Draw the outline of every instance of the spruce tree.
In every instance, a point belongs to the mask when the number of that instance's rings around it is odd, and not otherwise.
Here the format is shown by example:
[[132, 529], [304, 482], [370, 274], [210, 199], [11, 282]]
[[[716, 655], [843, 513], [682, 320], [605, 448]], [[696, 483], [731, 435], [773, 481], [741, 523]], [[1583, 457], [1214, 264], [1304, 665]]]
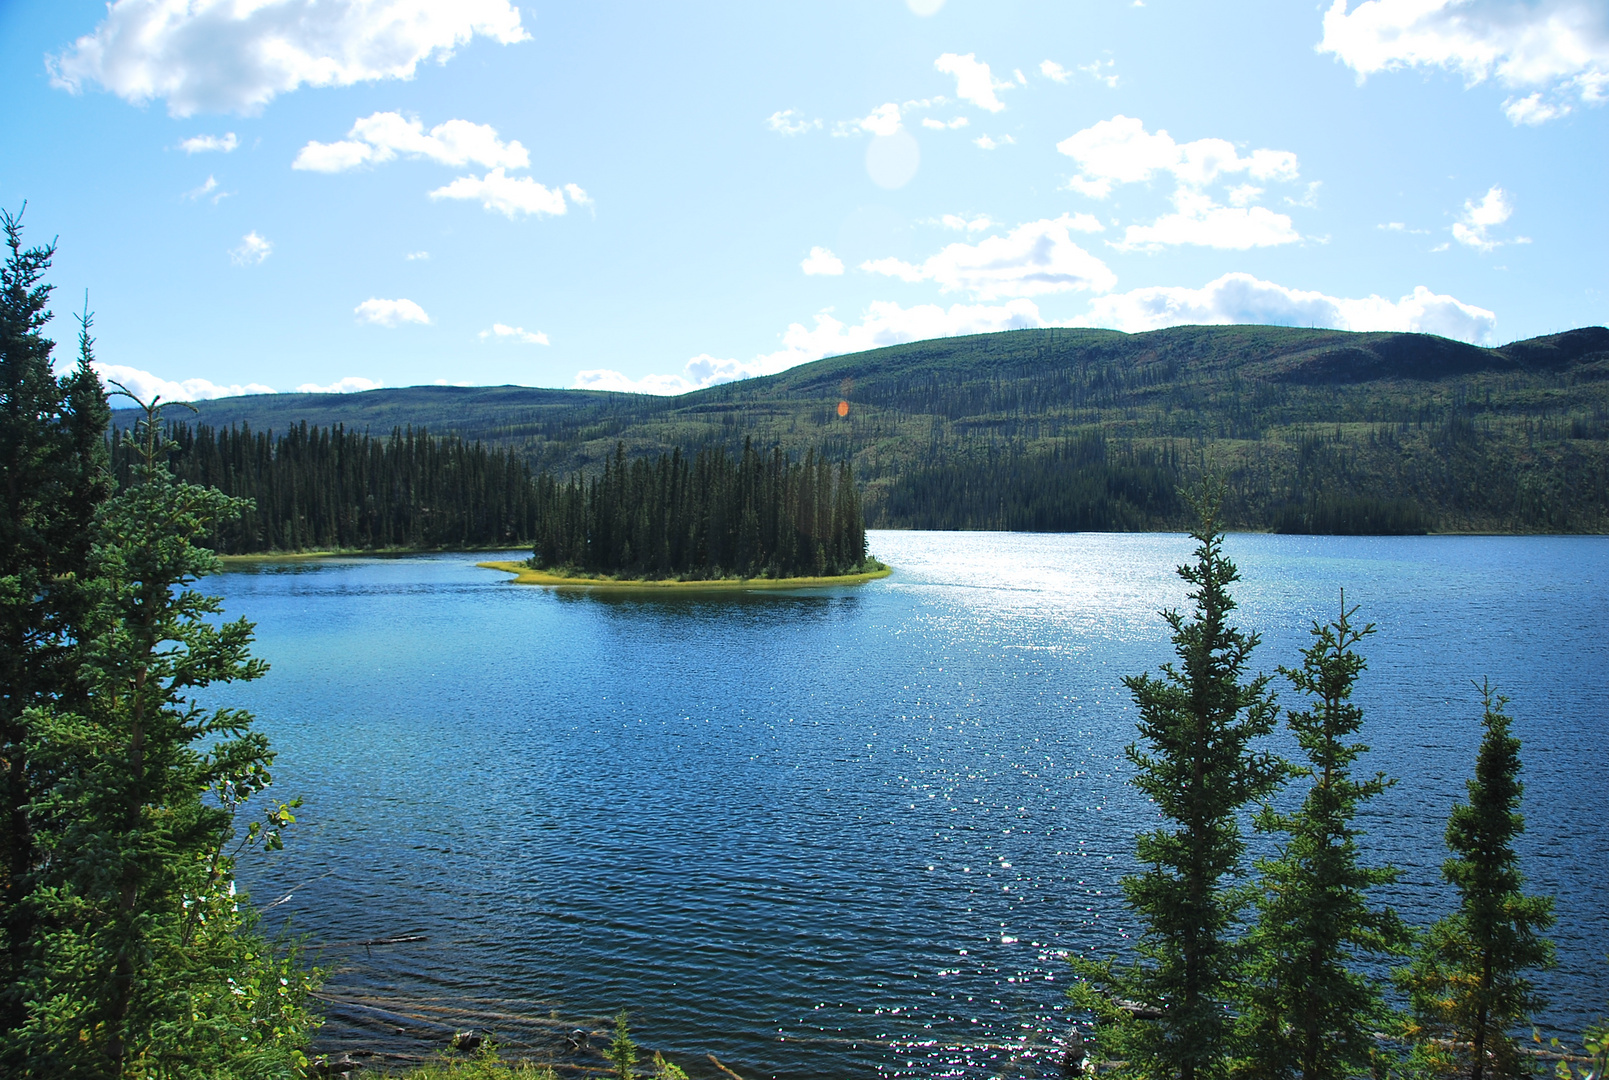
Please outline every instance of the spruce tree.
[[1257, 818], [1257, 829], [1289, 836], [1276, 858], [1259, 862], [1258, 920], [1249, 938], [1241, 1025], [1245, 1035], [1248, 1072], [1256, 1077], [1332, 1080], [1365, 1073], [1374, 1048], [1373, 1031], [1384, 1025], [1384, 1006], [1376, 982], [1355, 970], [1359, 960], [1406, 950], [1411, 934], [1393, 911], [1369, 906], [1367, 890], [1397, 880], [1395, 868], [1360, 866], [1354, 817], [1360, 803], [1381, 793], [1389, 783], [1382, 775], [1355, 781], [1349, 768], [1369, 747], [1354, 740], [1363, 722], [1363, 711], [1351, 699], [1356, 680], [1367, 664], [1354, 647], [1375, 630], [1373, 624], [1356, 627], [1343, 595], [1340, 614], [1331, 624], [1311, 626], [1312, 639], [1299, 669], [1280, 668], [1295, 690], [1310, 699], [1309, 709], [1287, 712], [1286, 722], [1309, 762], [1292, 773], [1312, 781], [1300, 808], [1285, 815], [1267, 806]]
[[1192, 615], [1165, 610], [1179, 664], [1124, 679], [1139, 710], [1140, 741], [1125, 750], [1136, 771], [1132, 782], [1154, 803], [1165, 824], [1136, 838], [1136, 856], [1150, 868], [1121, 881], [1127, 902], [1144, 925], [1136, 963], [1121, 970], [1113, 963], [1076, 965], [1084, 979], [1073, 999], [1101, 1015], [1100, 1046], [1106, 1058], [1127, 1060], [1134, 1074], [1200, 1080], [1225, 1074], [1233, 1033], [1228, 1007], [1234, 995], [1239, 953], [1233, 932], [1248, 897], [1229, 880], [1241, 873], [1244, 845], [1236, 815], [1250, 802], [1265, 797], [1280, 784], [1286, 768], [1276, 756], [1253, 749], [1253, 742], [1273, 730], [1279, 713], [1265, 675], [1246, 678], [1246, 667], [1259, 638], [1228, 624], [1236, 605], [1228, 589], [1239, 578], [1236, 566], [1223, 554], [1220, 524], [1221, 488], [1205, 484], [1195, 504], [1199, 520], [1194, 562], [1177, 569], [1191, 588]]
[[41, 782], [29, 807], [39, 859], [28, 900], [43, 926], [16, 989], [27, 1010], [24, 1021], [0, 1038], [19, 1078], [66, 1078], [292, 1076], [304, 1062], [309, 980], [256, 934], [233, 886], [233, 858], [243, 844], [278, 846], [278, 832], [292, 821], [292, 804], [272, 803], [264, 819], [238, 832], [241, 804], [268, 785], [272, 753], [244, 710], [201, 707], [194, 697], [203, 687], [262, 675], [266, 665], [250, 656], [252, 626], [244, 620], [217, 623], [221, 602], [191, 587], [217, 565], [215, 557], [196, 543], [211, 521], [230, 516], [239, 506], [221, 493], [177, 481], [167, 472], [154, 404], [142, 425], [143, 453], [131, 485], [106, 502], [97, 513], [85, 585], [88, 601], [75, 653], [82, 696], [28, 710], [30, 747]]
[[1481, 684], [1484, 732], [1473, 778], [1466, 782], [1469, 802], [1455, 805], [1446, 829], [1446, 843], [1453, 855], [1443, 865], [1443, 876], [1458, 891], [1459, 909], [1433, 924], [1426, 934], [1412, 965], [1399, 973], [1399, 982], [1410, 998], [1412, 1017], [1408, 1032], [1431, 1057], [1438, 1056], [1433, 1047], [1451, 1043], [1453, 1060], [1474, 1080], [1515, 1076], [1525, 1072], [1512, 1033], [1545, 1003], [1524, 973], [1553, 965], [1553, 943], [1541, 934], [1554, 923], [1552, 897], [1525, 895], [1514, 841], [1523, 831], [1520, 741], [1511, 734], [1505, 699], [1487, 681]]
[[0, 209], [0, 224], [9, 253], [0, 272], [0, 1041], [24, 1021], [26, 1005], [19, 992], [41, 930], [38, 907], [31, 900], [40, 859], [30, 807], [46, 779], [31, 758], [31, 711], [81, 701], [74, 648], [85, 609], [84, 578], [89, 552], [90, 524], [97, 506], [110, 492], [103, 440], [109, 413], [98, 378], [90, 367], [92, 342], [87, 311], [82, 320], [78, 366], [62, 378], [52, 372], [53, 342], [45, 336], [51, 287], [43, 280], [56, 246], [23, 247], [21, 217]]

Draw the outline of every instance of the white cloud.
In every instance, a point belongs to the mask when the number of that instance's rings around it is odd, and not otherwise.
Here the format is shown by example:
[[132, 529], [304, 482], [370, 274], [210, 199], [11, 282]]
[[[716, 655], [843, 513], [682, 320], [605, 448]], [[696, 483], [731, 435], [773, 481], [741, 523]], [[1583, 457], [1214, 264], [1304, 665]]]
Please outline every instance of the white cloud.
[[564, 215], [567, 210], [563, 190], [549, 189], [528, 177], [508, 177], [502, 168], [495, 168], [479, 179], [472, 175], [457, 178], [451, 183], [428, 193], [432, 199], [479, 200], [485, 209], [500, 212], [510, 218], [523, 214]]
[[593, 206], [594, 201], [590, 195], [578, 185], [571, 183], [564, 184], [564, 190], [571, 202], [581, 206]]
[[404, 256], [406, 261], [428, 261], [430, 257], [429, 251], [421, 250], [408, 253]]
[[1117, 184], [1147, 182], [1157, 173], [1171, 173], [1181, 184], [1204, 186], [1223, 175], [1244, 173], [1258, 181], [1292, 181], [1299, 175], [1296, 154], [1260, 148], [1243, 157], [1227, 140], [1207, 138], [1179, 145], [1165, 130], [1147, 133], [1141, 120], [1118, 115], [1078, 132], [1057, 144], [1057, 150], [1078, 162], [1080, 173], [1068, 182], [1071, 189], [1097, 199], [1105, 199]]
[[1089, 64], [1080, 66], [1078, 70], [1089, 75], [1097, 81], [1103, 83], [1109, 89], [1116, 89], [1119, 84], [1120, 78], [1112, 69], [1116, 66], [1114, 59], [1104, 61], [1095, 61]]
[[877, 136], [891, 136], [901, 129], [900, 119], [901, 111], [899, 104], [890, 102], [879, 106], [865, 117], [838, 126], [833, 134], [851, 134], [862, 132]]
[[96, 83], [136, 105], [163, 98], [171, 115], [181, 117], [200, 111], [256, 112], [278, 95], [303, 86], [343, 86], [389, 78], [411, 79], [421, 61], [446, 59], [478, 35], [507, 45], [527, 39], [517, 6], [508, 0], [113, 0], [100, 24], [61, 54], [46, 59], [53, 84], [77, 93], [85, 83]]
[[1088, 229], [1088, 222], [1064, 216], [1022, 224], [1003, 237], [988, 237], [977, 244], [953, 243], [917, 266], [892, 257], [861, 263], [861, 270], [900, 278], [906, 282], [934, 281], [945, 291], [966, 290], [983, 301], [1004, 297], [1024, 297], [1075, 290], [1108, 291], [1117, 281], [1109, 267], [1071, 240], [1070, 231]]
[[1046, 59], [1039, 66], [1040, 73], [1055, 82], [1064, 84], [1068, 82], [1071, 77], [1071, 72], [1054, 61]]
[[137, 105], [163, 97], [172, 116], [189, 116], [197, 111], [253, 113], [280, 95], [302, 86], [338, 87], [383, 79], [411, 79], [422, 60], [446, 61], [454, 50], [479, 35], [508, 45], [530, 37], [520, 25], [520, 10], [507, 0], [257, 0], [113, 0], [93, 34], [85, 34], [60, 55], [46, 58], [52, 84], [75, 93], [90, 81]]
[[447, 120], [426, 133], [420, 120], [407, 118], [396, 112], [378, 112], [355, 121], [345, 140], [327, 144], [310, 140], [293, 160], [292, 169], [337, 173], [364, 164], [383, 164], [401, 154], [457, 167], [473, 164], [489, 168], [525, 168], [529, 163], [529, 154], [518, 141], [503, 142], [492, 127], [458, 119]]
[[1158, 286], [1095, 298], [1086, 314], [1071, 321], [1071, 325], [1111, 328], [1133, 333], [1180, 325], [1262, 324], [1321, 327], [1357, 331], [1394, 331], [1431, 333], [1474, 343], [1487, 339], [1495, 328], [1496, 314], [1420, 286], [1394, 303], [1375, 294], [1363, 299], [1336, 298], [1319, 292], [1292, 289], [1242, 273], [1229, 273], [1198, 289]]
[[237, 137], [233, 132], [227, 132], [224, 136], [198, 135], [181, 141], [179, 148], [190, 154], [201, 152], [215, 152], [228, 153], [233, 151], [239, 144]]
[[240, 244], [229, 252], [231, 260], [236, 266], [251, 266], [261, 264], [273, 251], [273, 243], [253, 231], [243, 236]]
[[1609, 84], [1609, 6], [1597, 0], [1367, 0], [1348, 12], [1348, 0], [1334, 0], [1324, 17], [1319, 51], [1332, 53], [1362, 78], [1374, 73], [1412, 67], [1439, 67], [1462, 75], [1469, 86], [1493, 78], [1510, 89], [1535, 89], [1533, 96], [1503, 103], [1512, 123], [1541, 123], [1570, 111], [1564, 100], [1573, 95], [1588, 104], [1602, 104]]
[[1005, 106], [996, 95], [996, 91], [1010, 87], [1010, 83], [997, 82], [992, 78], [989, 65], [976, 60], [974, 52], [966, 54], [944, 53], [935, 62], [935, 68], [942, 73], [954, 75], [957, 81], [957, 97], [990, 112], [1000, 112]]
[[933, 130], [949, 130], [963, 128], [969, 126], [969, 117], [959, 116], [947, 122], [929, 117], [923, 118], [921, 126]]
[[765, 122], [770, 130], [789, 136], [798, 135], [822, 127], [821, 119], [807, 120], [799, 113], [791, 108], [773, 113]]
[[197, 200], [214, 192], [219, 186], [214, 176], [210, 175], [200, 186], [185, 193], [183, 197], [188, 200]]
[[305, 393], [340, 394], [357, 393], [382, 388], [385, 383], [358, 376], [348, 376], [324, 386], [313, 383], [304, 383], [296, 387], [296, 392]]
[[390, 299], [370, 298], [357, 306], [353, 311], [361, 320], [374, 324], [389, 327], [394, 327], [404, 323], [430, 324], [430, 318], [418, 304], [409, 299]]
[[812, 248], [809, 254], [801, 263], [801, 269], [806, 275], [817, 276], [835, 276], [844, 274], [844, 263], [827, 248], [817, 246]]
[[149, 402], [153, 397], [160, 396], [163, 401], [195, 401], [250, 394], [271, 394], [277, 392], [272, 388], [258, 383], [220, 385], [205, 379], [167, 380], [141, 369], [96, 361], [91, 364], [104, 381], [120, 383], [143, 401]]
[[495, 322], [491, 328], [479, 332], [480, 339], [509, 340], [523, 344], [532, 344], [546, 346], [550, 345], [550, 341], [545, 332], [530, 332], [521, 327], [517, 327]]
[[1295, 230], [1289, 217], [1258, 206], [1226, 207], [1215, 202], [1209, 195], [1181, 186], [1172, 197], [1176, 210], [1148, 225], [1131, 225], [1126, 229], [1124, 239], [1115, 245], [1121, 250], [1156, 250], [1164, 246], [1184, 244], [1233, 250], [1280, 245], [1299, 241], [1301, 237]]
[[1250, 184], [1243, 184], [1231, 188], [1228, 193], [1229, 202], [1232, 206], [1243, 207], [1253, 204], [1264, 193], [1264, 189]]
[[1451, 227], [1455, 241], [1488, 253], [1504, 243], [1489, 236], [1489, 229], [1504, 223], [1513, 215], [1513, 204], [1507, 193], [1501, 187], [1493, 185], [1478, 202], [1471, 200], [1466, 201], [1462, 218]]
[[985, 134], [973, 140], [973, 144], [984, 150], [992, 150], [1001, 146], [1015, 144], [1014, 138], [1009, 135], [1003, 135], [997, 138]]
[[1504, 101], [1502, 106], [1505, 116], [1516, 126], [1523, 124], [1532, 126], [1536, 126], [1565, 115], [1572, 111], [1568, 104], [1544, 102], [1539, 91], [1522, 98], [1510, 98]]
[[703, 354], [688, 361], [679, 375], [658, 374], [633, 379], [616, 370], [600, 369], [577, 372], [573, 388], [657, 394], [678, 394], [725, 382], [775, 373], [816, 359], [919, 340], [1026, 328], [1046, 325], [1033, 301], [1018, 299], [1003, 305], [921, 305], [905, 308], [895, 302], [872, 302], [857, 325], [846, 325], [825, 311], [815, 316], [815, 327], [794, 323], [782, 334], [782, 348], [746, 362]]
[[1307, 208], [1313, 208], [1317, 206], [1319, 190], [1323, 187], [1323, 181], [1311, 181], [1306, 186], [1304, 193], [1300, 197], [1284, 196], [1284, 202], [1289, 205]]
[[938, 222], [946, 228], [958, 231], [964, 231], [969, 233], [983, 231], [993, 227], [996, 223], [986, 215], [980, 215], [972, 219], [968, 219], [960, 215], [943, 215]]

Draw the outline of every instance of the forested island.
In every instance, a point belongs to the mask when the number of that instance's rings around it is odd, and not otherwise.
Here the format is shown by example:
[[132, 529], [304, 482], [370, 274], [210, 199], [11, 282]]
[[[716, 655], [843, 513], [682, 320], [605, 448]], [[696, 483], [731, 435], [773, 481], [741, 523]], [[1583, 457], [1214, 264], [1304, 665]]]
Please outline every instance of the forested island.
[[532, 568], [649, 579], [820, 578], [864, 573], [878, 568], [869, 564], [862, 502], [847, 463], [834, 466], [811, 450], [802, 461], [794, 461], [778, 447], [762, 454], [746, 439], [741, 456], [733, 458], [721, 448], [700, 450], [690, 457], [678, 449], [651, 462], [643, 457], [628, 461], [622, 444], [599, 476], [589, 482], [577, 477], [562, 485], [546, 474], [538, 480], [538, 528]]

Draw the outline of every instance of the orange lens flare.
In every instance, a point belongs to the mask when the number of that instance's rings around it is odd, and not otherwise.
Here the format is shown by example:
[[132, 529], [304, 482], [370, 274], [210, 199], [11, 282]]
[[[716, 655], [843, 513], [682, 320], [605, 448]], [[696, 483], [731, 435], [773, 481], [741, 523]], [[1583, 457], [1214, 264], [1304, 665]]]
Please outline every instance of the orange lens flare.
[[846, 400], [842, 400], [838, 403], [837, 412], [840, 417], [846, 417], [849, 411], [849, 404]]

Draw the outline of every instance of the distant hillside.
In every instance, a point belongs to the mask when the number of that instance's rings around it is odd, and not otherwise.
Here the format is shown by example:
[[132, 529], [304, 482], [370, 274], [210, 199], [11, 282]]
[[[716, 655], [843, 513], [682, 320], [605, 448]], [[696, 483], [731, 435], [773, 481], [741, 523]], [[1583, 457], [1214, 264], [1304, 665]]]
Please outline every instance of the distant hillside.
[[1207, 461], [1230, 474], [1234, 517], [1240, 526], [1308, 531], [1609, 531], [1609, 329], [1592, 327], [1487, 349], [1428, 335], [1230, 326], [1173, 328], [1144, 334], [1064, 329], [1025, 330], [914, 343], [816, 361], [776, 375], [719, 386], [674, 398], [514, 387], [418, 387], [344, 395], [291, 394], [224, 399], [201, 404], [201, 423], [279, 430], [299, 422], [384, 432], [408, 424], [516, 450], [540, 470], [595, 472], [619, 441], [633, 454], [715, 443], [738, 449], [745, 434], [800, 452], [809, 447], [852, 458], [867, 487], [867, 512], [873, 526], [1044, 529], [1177, 527], [1185, 519], [1174, 493], [1179, 480]]

